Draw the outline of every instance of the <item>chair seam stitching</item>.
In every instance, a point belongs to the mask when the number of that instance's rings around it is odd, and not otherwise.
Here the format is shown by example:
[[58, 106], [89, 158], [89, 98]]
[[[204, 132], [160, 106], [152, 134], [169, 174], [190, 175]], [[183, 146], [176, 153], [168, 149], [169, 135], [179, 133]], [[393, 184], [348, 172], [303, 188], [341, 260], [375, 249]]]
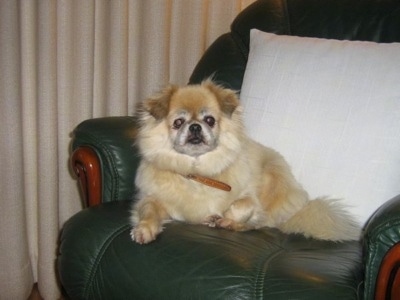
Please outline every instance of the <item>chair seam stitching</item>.
[[106, 251], [111, 242], [124, 231], [128, 228], [129, 228], [129, 225], [124, 225], [120, 227], [109, 236], [105, 241], [98, 252], [94, 263], [93, 266], [90, 271], [89, 278], [87, 282], [87, 286], [84, 290], [84, 298], [88, 300], [88, 295], [93, 283], [95, 274], [97, 273], [98, 266], [99, 266], [104, 254]]
[[264, 286], [266, 271], [267, 268], [270, 264], [271, 260], [281, 254], [284, 250], [285, 249], [281, 249], [277, 251], [272, 255], [270, 255], [262, 257], [261, 261], [262, 261], [257, 268], [255, 277], [254, 290], [254, 295], [255, 299], [260, 299], [260, 300], [264, 299], [263, 294]]

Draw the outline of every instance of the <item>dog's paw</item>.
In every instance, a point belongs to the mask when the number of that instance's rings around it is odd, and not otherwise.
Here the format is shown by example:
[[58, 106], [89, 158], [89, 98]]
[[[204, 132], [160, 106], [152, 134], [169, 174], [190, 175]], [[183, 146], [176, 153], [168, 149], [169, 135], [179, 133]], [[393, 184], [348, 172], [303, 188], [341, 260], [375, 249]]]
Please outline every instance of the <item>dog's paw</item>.
[[235, 223], [233, 220], [226, 218], [223, 217], [219, 215], [212, 215], [208, 217], [207, 217], [203, 223], [205, 225], [210, 226], [208, 227], [222, 228], [230, 230], [234, 230], [234, 228], [233, 228]]
[[218, 218], [215, 222], [215, 226], [214, 227], [218, 228], [222, 228], [227, 230], [236, 231], [247, 231], [253, 229], [254, 229], [254, 227], [246, 223], [237, 222], [229, 218], [224, 217], [220, 217], [222, 218]]
[[217, 228], [221, 228], [229, 230], [236, 230], [237, 225], [236, 222], [230, 219], [226, 218], [221, 218], [216, 221], [216, 226]]
[[138, 224], [137, 226], [132, 228], [130, 232], [131, 239], [137, 243], [140, 244], [146, 244], [156, 239], [156, 237], [162, 230], [162, 228], [158, 228], [157, 226], [151, 226], [147, 224]]
[[204, 220], [203, 224], [209, 227], [217, 227], [217, 221], [223, 218], [219, 215], [212, 215], [208, 217]]

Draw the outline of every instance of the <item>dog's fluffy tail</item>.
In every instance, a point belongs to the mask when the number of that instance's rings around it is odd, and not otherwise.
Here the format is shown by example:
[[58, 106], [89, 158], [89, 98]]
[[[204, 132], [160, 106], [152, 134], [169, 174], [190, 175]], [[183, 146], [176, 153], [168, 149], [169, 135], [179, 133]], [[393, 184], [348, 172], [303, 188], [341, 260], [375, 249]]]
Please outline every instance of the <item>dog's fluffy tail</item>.
[[286, 233], [299, 233], [305, 235], [305, 236], [323, 240], [339, 241], [352, 240], [360, 240], [361, 228], [354, 219], [346, 210], [344, 206], [337, 200], [321, 198], [316, 199], [308, 202], [305, 206], [286, 222], [279, 226], [280, 230]]

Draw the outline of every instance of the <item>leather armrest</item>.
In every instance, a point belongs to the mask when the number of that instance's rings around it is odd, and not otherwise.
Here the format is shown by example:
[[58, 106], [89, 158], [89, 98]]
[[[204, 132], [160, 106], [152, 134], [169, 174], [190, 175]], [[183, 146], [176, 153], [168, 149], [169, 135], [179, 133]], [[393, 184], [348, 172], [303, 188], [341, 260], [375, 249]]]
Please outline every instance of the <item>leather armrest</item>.
[[73, 170], [77, 176], [78, 180], [80, 186], [85, 207], [88, 206], [93, 206], [101, 203], [102, 195], [102, 181], [101, 168], [100, 161], [96, 152], [91, 147], [87, 146], [81, 146], [76, 149], [73, 153], [71, 159], [71, 163]]
[[107, 117], [87, 120], [78, 125], [74, 132], [72, 147], [73, 154], [71, 160], [73, 168], [80, 180], [81, 186], [86, 203], [91, 206], [99, 203], [106, 202], [132, 199], [135, 193], [134, 180], [136, 170], [139, 163], [139, 157], [138, 152], [134, 144], [134, 140], [137, 132], [137, 123], [134, 117]]
[[400, 283], [399, 285], [400, 275], [399, 267], [400, 261], [400, 194], [380, 207], [372, 216], [365, 227], [364, 240], [364, 257], [366, 269], [365, 270], [365, 293], [366, 299], [373, 299], [375, 293], [375, 299], [388, 299], [391, 295], [392, 299], [400, 299]]

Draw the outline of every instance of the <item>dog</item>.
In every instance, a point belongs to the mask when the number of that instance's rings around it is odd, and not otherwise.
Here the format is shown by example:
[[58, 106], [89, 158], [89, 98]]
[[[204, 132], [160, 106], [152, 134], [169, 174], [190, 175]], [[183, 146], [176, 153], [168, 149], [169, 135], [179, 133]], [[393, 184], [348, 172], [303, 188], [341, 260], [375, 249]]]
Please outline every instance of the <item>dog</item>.
[[137, 115], [139, 122], [137, 142], [141, 157], [135, 182], [139, 190], [139, 197], [132, 210], [130, 221], [132, 225], [131, 236], [132, 240], [140, 244], [146, 244], [156, 239], [163, 229], [163, 224], [172, 220], [237, 231], [244, 231], [268, 227], [277, 228], [285, 233], [302, 234], [306, 237], [333, 241], [358, 240], [360, 236], [360, 228], [338, 200], [322, 198], [310, 200], [308, 194], [296, 180], [284, 158], [276, 151], [258, 143], [246, 135], [242, 118], [242, 109], [235, 91], [221, 87], [210, 80], [205, 80], [200, 84], [180, 87], [172, 85], [168, 86], [158, 94], [144, 101], [139, 108]]

